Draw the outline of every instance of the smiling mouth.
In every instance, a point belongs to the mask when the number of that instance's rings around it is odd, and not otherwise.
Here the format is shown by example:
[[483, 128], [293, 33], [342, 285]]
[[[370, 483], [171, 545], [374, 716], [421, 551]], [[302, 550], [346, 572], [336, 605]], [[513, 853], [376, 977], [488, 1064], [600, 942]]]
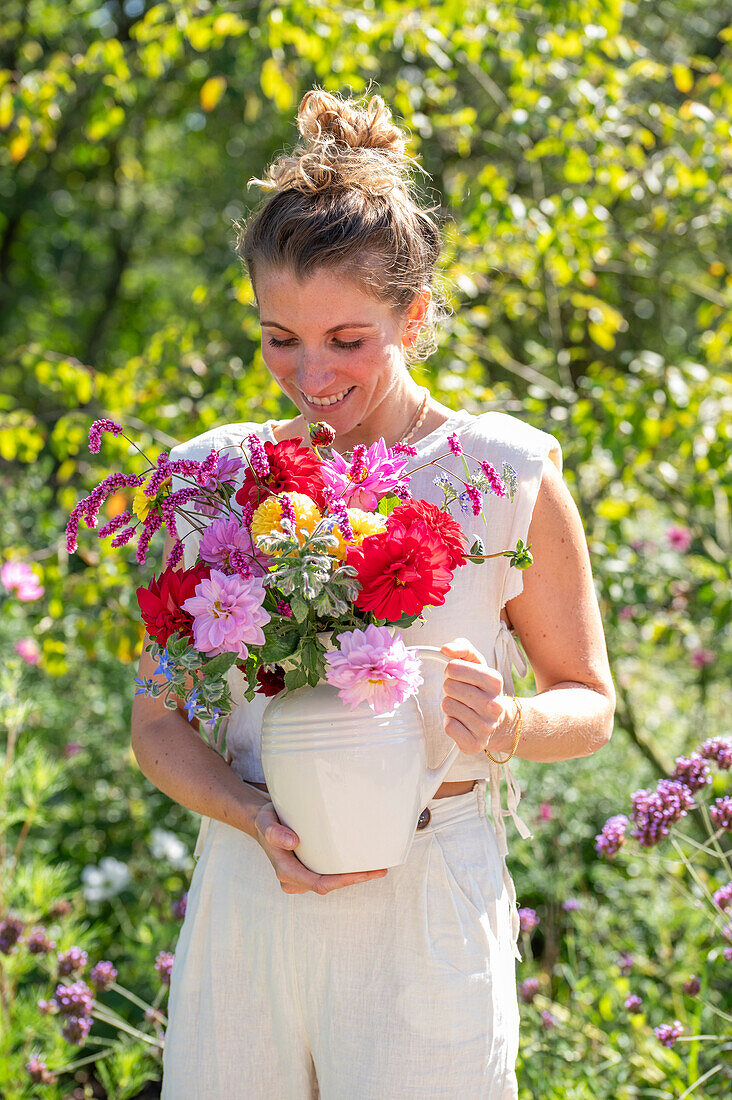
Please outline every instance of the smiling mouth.
[[326, 407], [338, 404], [344, 400], [350, 393], [354, 387], [352, 386], [338, 393], [322, 397], [311, 396], [301, 391], [302, 395], [308, 403], [315, 407]]

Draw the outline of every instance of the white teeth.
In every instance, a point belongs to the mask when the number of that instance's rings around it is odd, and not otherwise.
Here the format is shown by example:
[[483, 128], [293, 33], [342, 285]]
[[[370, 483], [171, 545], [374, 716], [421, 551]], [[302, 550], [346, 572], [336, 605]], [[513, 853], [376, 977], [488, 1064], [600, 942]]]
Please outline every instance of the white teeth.
[[304, 394], [309, 403], [318, 406], [328, 406], [336, 403], [344, 398], [350, 391], [351, 387], [337, 394], [324, 398], [320, 398]]

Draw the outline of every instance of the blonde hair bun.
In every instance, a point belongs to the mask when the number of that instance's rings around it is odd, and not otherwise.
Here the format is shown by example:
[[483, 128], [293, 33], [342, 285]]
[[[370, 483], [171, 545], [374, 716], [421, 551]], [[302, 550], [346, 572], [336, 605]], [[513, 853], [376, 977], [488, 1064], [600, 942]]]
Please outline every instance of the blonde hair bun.
[[392, 122], [392, 113], [380, 95], [372, 95], [364, 105], [361, 100], [347, 99], [315, 87], [304, 95], [298, 109], [297, 124], [303, 143], [279, 158], [268, 169], [264, 179], [249, 180], [265, 190], [295, 189], [310, 195], [329, 189], [356, 189], [372, 195], [387, 194], [408, 184], [410, 167], [415, 163], [406, 153], [406, 134]]

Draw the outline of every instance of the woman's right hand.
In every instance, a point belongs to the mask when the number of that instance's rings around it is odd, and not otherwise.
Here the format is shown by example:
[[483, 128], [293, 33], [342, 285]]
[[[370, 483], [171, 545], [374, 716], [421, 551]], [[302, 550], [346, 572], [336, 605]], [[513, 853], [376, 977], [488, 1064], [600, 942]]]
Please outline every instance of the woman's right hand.
[[268, 800], [259, 810], [255, 819], [256, 838], [272, 864], [283, 891], [288, 894], [301, 894], [311, 891], [324, 895], [334, 890], [357, 883], [385, 877], [387, 869], [341, 874], [318, 874], [311, 871], [302, 864], [293, 851], [299, 842], [299, 836], [280, 822], [272, 802]]

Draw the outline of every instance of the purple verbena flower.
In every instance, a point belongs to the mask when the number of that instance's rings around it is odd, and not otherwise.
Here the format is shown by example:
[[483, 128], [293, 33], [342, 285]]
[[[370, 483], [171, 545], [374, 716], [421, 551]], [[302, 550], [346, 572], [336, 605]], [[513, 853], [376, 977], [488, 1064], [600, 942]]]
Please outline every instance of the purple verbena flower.
[[618, 965], [622, 975], [626, 976], [631, 972], [635, 962], [635, 958], [633, 954], [629, 952], [622, 952], [618, 959]]
[[732, 796], [724, 796], [715, 800], [709, 808], [709, 814], [715, 829], [722, 829], [726, 831], [732, 831]]
[[539, 925], [539, 920], [536, 911], [531, 908], [526, 907], [517, 909], [520, 923], [520, 928], [522, 932], [530, 932]]
[[88, 439], [88, 443], [89, 451], [94, 454], [99, 453], [101, 437], [105, 432], [109, 432], [116, 436], [123, 432], [123, 427], [110, 419], [99, 419], [93, 422], [89, 430]]
[[728, 946], [730, 947], [725, 947], [723, 951], [724, 957], [727, 962], [732, 961], [732, 946]]
[[185, 916], [187, 906], [188, 892], [186, 891], [173, 903], [171, 908], [172, 914], [176, 919], [182, 920]]
[[732, 881], [731, 881], [713, 893], [713, 899], [715, 903], [720, 909], [724, 911], [732, 906]]
[[55, 941], [49, 940], [45, 927], [39, 926], [34, 928], [26, 938], [25, 943], [29, 952], [36, 955], [45, 954], [55, 949], [56, 946]]
[[624, 1006], [631, 1013], [636, 1014], [642, 1011], [642, 998], [636, 994], [631, 994], [625, 999]]
[[68, 1016], [65, 1021], [62, 1027], [62, 1033], [65, 1039], [70, 1043], [82, 1046], [91, 1029], [92, 1021], [90, 1017], [80, 1016]]
[[94, 994], [86, 982], [80, 980], [69, 984], [58, 983], [54, 995], [54, 999], [58, 1008], [63, 1015], [78, 1016], [90, 1016], [92, 1012]]
[[406, 648], [401, 634], [392, 635], [389, 629], [371, 624], [364, 629], [344, 632], [337, 635], [340, 649], [325, 654], [327, 682], [338, 689], [339, 698], [353, 710], [361, 703], [367, 703], [376, 714], [391, 710], [410, 696], [415, 695], [422, 682], [419, 658]]
[[600, 833], [595, 836], [595, 847], [598, 854], [610, 858], [614, 857], [625, 842], [628, 818], [623, 814], [613, 816], [606, 821]]
[[671, 778], [680, 781], [692, 792], [702, 789], [706, 785], [712, 783], [712, 777], [707, 764], [703, 757], [698, 752], [692, 752], [689, 757], [679, 756], [675, 761], [675, 769]]
[[544, 1009], [540, 1013], [541, 1021], [546, 1030], [550, 1030], [556, 1027], [559, 1022], [549, 1010]]
[[13, 953], [15, 946], [20, 938], [24, 926], [22, 921], [14, 917], [10, 916], [0, 921], [0, 951], [4, 954], [9, 955]]
[[107, 989], [116, 981], [118, 974], [117, 970], [110, 961], [102, 960], [93, 967], [90, 972], [90, 979], [97, 991], [103, 991]]
[[529, 977], [522, 982], [518, 988], [519, 999], [524, 1003], [528, 1004], [532, 1003], [539, 989], [539, 980], [535, 977]]
[[729, 770], [732, 766], [732, 741], [719, 737], [706, 740], [700, 747], [699, 752], [701, 756], [708, 760], [714, 761], [721, 770]]
[[636, 826], [631, 834], [643, 847], [652, 847], [659, 843], [669, 833], [671, 825], [685, 815], [694, 805], [692, 793], [683, 783], [673, 779], [662, 779], [658, 783], [655, 791], [641, 789], [633, 793], [631, 799], [633, 807], [631, 817]]
[[77, 946], [72, 946], [66, 951], [57, 953], [58, 967], [58, 976], [64, 976], [81, 972], [86, 965], [88, 957], [87, 952], [81, 949]]
[[570, 897], [565, 900], [562, 904], [562, 910], [569, 912], [580, 909], [582, 905], [581, 899]]
[[677, 1039], [683, 1034], [684, 1028], [680, 1021], [676, 1020], [671, 1024], [664, 1024], [654, 1028], [654, 1033], [661, 1044], [669, 1048], [673, 1046]]
[[695, 974], [691, 974], [687, 980], [683, 985], [683, 990], [684, 994], [694, 997], [700, 992], [701, 984], [698, 978]]
[[30, 1079], [34, 1083], [51, 1084], [57, 1082], [57, 1076], [53, 1072], [49, 1071], [47, 1065], [38, 1056], [34, 1055], [29, 1058], [25, 1067]]
[[173, 953], [165, 951], [158, 952], [155, 962], [154, 967], [158, 974], [162, 983], [168, 985], [170, 984], [171, 973], [175, 957]]

